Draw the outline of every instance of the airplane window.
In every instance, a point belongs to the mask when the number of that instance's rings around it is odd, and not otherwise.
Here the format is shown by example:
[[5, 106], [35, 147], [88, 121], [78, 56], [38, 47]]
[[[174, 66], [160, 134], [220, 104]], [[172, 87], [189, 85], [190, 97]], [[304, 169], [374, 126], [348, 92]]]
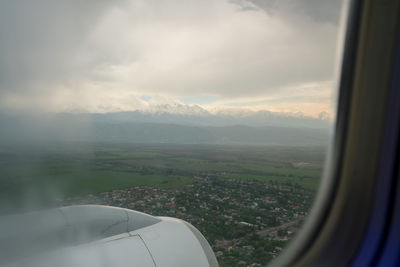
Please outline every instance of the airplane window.
[[55, 208], [89, 204], [111, 206], [142, 212], [150, 215], [178, 218], [190, 223], [202, 233], [210, 245], [220, 266], [263, 266], [277, 256], [294, 237], [307, 217], [320, 184], [326, 155], [333, 133], [335, 115], [337, 82], [335, 68], [339, 63], [342, 1], [261, 1], [257, 0], [153, 1], [136, 0], [83, 2], [38, 0], [34, 1], [2, 1], [0, 6], [0, 213], [2, 217]]

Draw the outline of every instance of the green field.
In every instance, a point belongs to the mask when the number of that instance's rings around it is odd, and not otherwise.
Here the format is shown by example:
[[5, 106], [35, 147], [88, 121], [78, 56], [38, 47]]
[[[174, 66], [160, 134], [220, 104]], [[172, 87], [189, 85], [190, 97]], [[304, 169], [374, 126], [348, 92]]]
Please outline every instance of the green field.
[[75, 143], [71, 144], [51, 144], [8, 146], [0, 146], [0, 195], [2, 200], [11, 200], [20, 201], [26, 196], [41, 200], [56, 199], [94, 193], [137, 186], [151, 186], [163, 188], [175, 188], [193, 183], [194, 176], [213, 177], [223, 179], [259, 180], [268, 182], [283, 183], [289, 183], [312, 190], [316, 190], [319, 184], [325, 151], [320, 147], [261, 147], [239, 146], [183, 145], [164, 145], [102, 144]]

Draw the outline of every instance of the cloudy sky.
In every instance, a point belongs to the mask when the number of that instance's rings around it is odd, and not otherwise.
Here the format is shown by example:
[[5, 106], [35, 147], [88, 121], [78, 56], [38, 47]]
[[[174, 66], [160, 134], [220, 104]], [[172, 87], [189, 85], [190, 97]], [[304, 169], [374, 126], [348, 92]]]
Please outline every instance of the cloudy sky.
[[128, 0], [113, 1], [105, 0], [88, 1], [72, 0], [68, 1], [46, 0], [5, 0], [0, 2], [0, 108], [50, 111], [85, 110], [94, 112], [141, 109], [154, 102], [160, 103], [177, 102], [188, 104], [198, 104], [210, 110], [226, 107], [260, 109], [283, 112], [301, 112], [307, 115], [316, 116], [322, 111], [331, 112], [335, 93], [334, 69], [342, 1], [338, 0]]

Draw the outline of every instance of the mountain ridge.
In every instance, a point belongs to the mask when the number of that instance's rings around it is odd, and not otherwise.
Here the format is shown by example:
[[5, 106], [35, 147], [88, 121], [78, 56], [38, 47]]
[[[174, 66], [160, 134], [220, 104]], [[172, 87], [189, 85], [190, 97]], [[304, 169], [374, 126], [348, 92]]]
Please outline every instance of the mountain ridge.
[[130, 119], [120, 118], [116, 120], [114, 114], [89, 114], [81, 115], [64, 113], [65, 114], [52, 114], [38, 118], [28, 117], [17, 117], [0, 115], [0, 142], [19, 142], [23, 141], [36, 142], [56, 142], [60, 141], [83, 142], [105, 142], [128, 143], [160, 143], [183, 144], [262, 145], [306, 146], [311, 145], [326, 145], [330, 137], [330, 132], [328, 128], [290, 127], [263, 125], [254, 126], [237, 124], [225, 125], [196, 125], [172, 123], [166, 121], [160, 122], [148, 122], [130, 121], [131, 114], [122, 113]]
[[157, 113], [147, 112], [137, 111], [129, 111], [102, 113], [83, 113], [87, 116], [91, 116], [95, 120], [105, 120], [125, 122], [142, 122], [165, 123], [169, 123], [196, 126], [220, 126], [243, 125], [256, 127], [261, 126], [303, 127], [314, 128], [330, 128], [332, 124], [329, 119], [320, 119], [304, 116], [293, 116], [289, 114], [284, 114], [265, 111], [259, 111], [243, 114], [240, 116], [236, 116], [222, 112], [220, 113], [213, 114], [209, 112], [198, 114], [181, 114], [157, 111]]

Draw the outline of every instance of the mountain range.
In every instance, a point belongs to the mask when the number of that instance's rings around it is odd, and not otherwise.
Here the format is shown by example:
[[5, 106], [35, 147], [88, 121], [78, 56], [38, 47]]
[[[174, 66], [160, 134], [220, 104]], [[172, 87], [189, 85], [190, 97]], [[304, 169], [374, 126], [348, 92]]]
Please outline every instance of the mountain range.
[[259, 111], [255, 111], [244, 109], [221, 109], [211, 112], [197, 105], [176, 104], [168, 104], [153, 106], [150, 108], [142, 110], [102, 113], [90, 113], [94, 120], [106, 121], [133, 122], [168, 123], [195, 126], [225, 126], [242, 125], [258, 127], [263, 126], [301, 127], [318, 128], [328, 128], [332, 125], [327, 112], [321, 112], [318, 118], [309, 117], [299, 113], [295, 114], [274, 112], [263, 110]]
[[69, 141], [94, 142], [145, 143], [205, 144], [250, 145], [325, 145], [329, 140], [329, 134], [331, 127], [330, 121], [325, 118], [318, 119], [304, 116], [270, 112], [266, 111], [232, 110], [222, 110], [212, 113], [198, 106], [177, 104], [173, 106], [166, 104], [150, 110], [140, 111], [130, 111], [103, 113], [62, 113], [22, 114], [0, 113], [0, 142], [21, 141]]

